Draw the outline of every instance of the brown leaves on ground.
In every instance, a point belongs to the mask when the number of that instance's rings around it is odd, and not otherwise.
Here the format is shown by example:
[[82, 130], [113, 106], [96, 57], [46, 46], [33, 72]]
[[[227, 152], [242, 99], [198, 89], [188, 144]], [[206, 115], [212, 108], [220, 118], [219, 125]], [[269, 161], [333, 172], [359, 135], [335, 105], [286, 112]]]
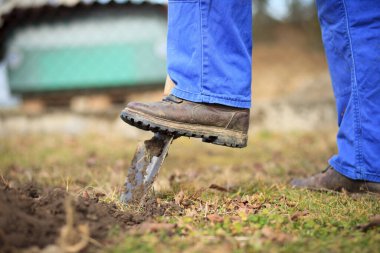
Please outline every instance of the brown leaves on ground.
[[218, 223], [219, 222], [223, 222], [224, 218], [221, 216], [217, 214], [209, 214], [208, 216], [207, 214], [207, 219], [211, 221], [212, 222]]
[[184, 199], [185, 195], [183, 191], [181, 190], [174, 198], [175, 202], [177, 205], [181, 205], [181, 204]]
[[196, 197], [194, 195], [190, 196], [185, 194], [185, 192], [181, 190], [181, 191], [177, 193], [174, 197], [174, 200], [175, 204], [181, 207], [188, 207], [192, 204], [194, 199], [196, 199]]
[[214, 223], [222, 222], [225, 218], [233, 221], [246, 220], [249, 215], [258, 213], [259, 210], [267, 205], [258, 199], [256, 195], [242, 197], [238, 196], [231, 198], [225, 196], [208, 201], [205, 201], [200, 198], [200, 192], [204, 192], [204, 188], [202, 191], [198, 191], [194, 193], [190, 193], [182, 190], [177, 193], [174, 197], [174, 201], [176, 205], [182, 208], [182, 212], [184, 215], [193, 219], [206, 219]]
[[310, 213], [307, 211], [299, 211], [295, 213], [289, 218], [293, 221], [295, 221], [302, 217], [306, 216]]
[[365, 232], [373, 228], [378, 227], [380, 226], [380, 215], [376, 215], [371, 218], [370, 219], [368, 223], [360, 225], [359, 224], [356, 228], [364, 232]]
[[209, 189], [212, 189], [223, 192], [228, 192], [228, 189], [224, 187], [214, 184], [211, 184], [209, 187]]
[[243, 199], [239, 197], [234, 199], [230, 199], [225, 202], [226, 204], [226, 208], [228, 212], [232, 212], [250, 214], [254, 214], [258, 212], [258, 210], [262, 208], [263, 204], [263, 203], [256, 201], [256, 199], [252, 196], [246, 196]]
[[261, 231], [262, 235], [264, 238], [276, 243], [283, 244], [293, 239], [291, 235], [284, 233], [280, 231], [275, 230], [269, 227], [264, 227]]
[[135, 231], [138, 234], [154, 233], [161, 232], [165, 232], [171, 234], [173, 234], [176, 227], [178, 226], [175, 224], [163, 223], [149, 222], [145, 222], [140, 225], [139, 225]]

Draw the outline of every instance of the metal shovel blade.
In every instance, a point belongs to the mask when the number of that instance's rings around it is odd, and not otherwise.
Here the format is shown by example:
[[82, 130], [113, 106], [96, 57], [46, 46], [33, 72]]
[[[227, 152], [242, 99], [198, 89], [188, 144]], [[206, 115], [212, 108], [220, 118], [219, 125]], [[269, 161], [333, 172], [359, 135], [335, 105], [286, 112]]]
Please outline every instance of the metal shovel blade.
[[157, 133], [152, 137], [152, 139], [139, 143], [128, 172], [125, 184], [125, 192], [121, 196], [120, 200], [125, 203], [138, 203], [143, 200], [143, 199], [150, 189], [167, 155], [170, 146], [173, 140], [173, 136]]

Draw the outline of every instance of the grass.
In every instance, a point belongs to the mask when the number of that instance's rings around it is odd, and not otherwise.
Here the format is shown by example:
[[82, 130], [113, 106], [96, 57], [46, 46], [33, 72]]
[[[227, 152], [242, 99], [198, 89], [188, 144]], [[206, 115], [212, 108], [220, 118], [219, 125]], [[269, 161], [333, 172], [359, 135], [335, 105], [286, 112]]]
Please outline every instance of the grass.
[[[357, 229], [357, 225], [367, 223], [370, 217], [380, 213], [380, 202], [378, 196], [369, 194], [359, 195], [352, 195], [345, 193], [321, 192], [291, 189], [287, 184], [291, 178], [309, 175], [324, 169], [330, 156], [336, 152], [334, 131], [328, 131], [317, 133], [287, 133], [279, 134], [264, 132], [251, 136], [248, 148], [239, 150], [215, 146], [184, 138], [175, 141], [154, 188], [157, 201], [174, 202], [181, 208], [170, 211], [165, 215], [148, 222], [144, 229], [136, 228], [125, 232], [115, 227], [110, 233], [109, 238], [100, 251], [115, 252], [297, 252], [378, 252], [380, 245], [380, 227], [363, 232]], [[85, 190], [105, 193], [104, 201], [117, 203], [120, 208], [126, 208], [118, 202], [126, 171], [138, 141], [114, 135], [102, 135], [68, 136], [58, 135], [10, 136], [2, 139], [0, 143], [0, 174], [14, 185], [33, 180], [45, 186], [65, 186], [70, 192], [79, 195]], [[208, 188], [212, 184], [225, 188], [227, 192]], [[172, 226], [165, 226], [161, 224], [175, 224]]]

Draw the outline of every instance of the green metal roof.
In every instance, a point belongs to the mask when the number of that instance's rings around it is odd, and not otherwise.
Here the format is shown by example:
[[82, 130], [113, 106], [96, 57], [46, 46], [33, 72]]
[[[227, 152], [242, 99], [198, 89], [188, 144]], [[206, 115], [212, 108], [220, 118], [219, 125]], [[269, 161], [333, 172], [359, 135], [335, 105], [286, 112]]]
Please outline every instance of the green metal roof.
[[102, 6], [88, 9], [84, 12], [74, 14], [64, 19], [58, 19], [50, 18], [48, 22], [27, 23], [16, 29], [11, 36], [7, 38], [6, 50], [9, 82], [12, 91], [17, 93], [45, 91], [119, 87], [160, 84], [164, 82], [166, 74], [165, 50], [166, 46], [166, 16], [164, 12], [160, 12], [153, 8], [141, 8], [132, 10], [112, 8], [108, 9], [106, 5]]

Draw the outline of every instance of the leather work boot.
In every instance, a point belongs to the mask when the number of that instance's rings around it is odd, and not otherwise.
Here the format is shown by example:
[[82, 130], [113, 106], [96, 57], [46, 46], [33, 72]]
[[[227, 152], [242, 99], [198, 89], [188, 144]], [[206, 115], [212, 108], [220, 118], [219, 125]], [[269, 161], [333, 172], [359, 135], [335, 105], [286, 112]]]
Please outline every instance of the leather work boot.
[[344, 189], [348, 192], [355, 193], [362, 193], [369, 192], [376, 193], [380, 194], [380, 183], [371, 182], [358, 180], [354, 180], [350, 179], [339, 173], [332, 167], [328, 166], [324, 171], [320, 173], [310, 177], [303, 179], [295, 179], [291, 181], [291, 185], [296, 188], [306, 188], [314, 190], [327, 190], [340, 191]]
[[246, 147], [247, 143], [247, 133], [249, 125], [249, 109], [244, 109], [214, 104], [196, 103], [178, 98], [173, 95], [169, 95], [159, 102], [144, 103], [134, 102], [130, 102], [127, 106], [121, 113], [120, 117], [127, 123], [144, 130], [149, 130], [155, 132], [159, 132], [176, 136], [184, 136], [200, 138], [205, 142], [232, 147]]

